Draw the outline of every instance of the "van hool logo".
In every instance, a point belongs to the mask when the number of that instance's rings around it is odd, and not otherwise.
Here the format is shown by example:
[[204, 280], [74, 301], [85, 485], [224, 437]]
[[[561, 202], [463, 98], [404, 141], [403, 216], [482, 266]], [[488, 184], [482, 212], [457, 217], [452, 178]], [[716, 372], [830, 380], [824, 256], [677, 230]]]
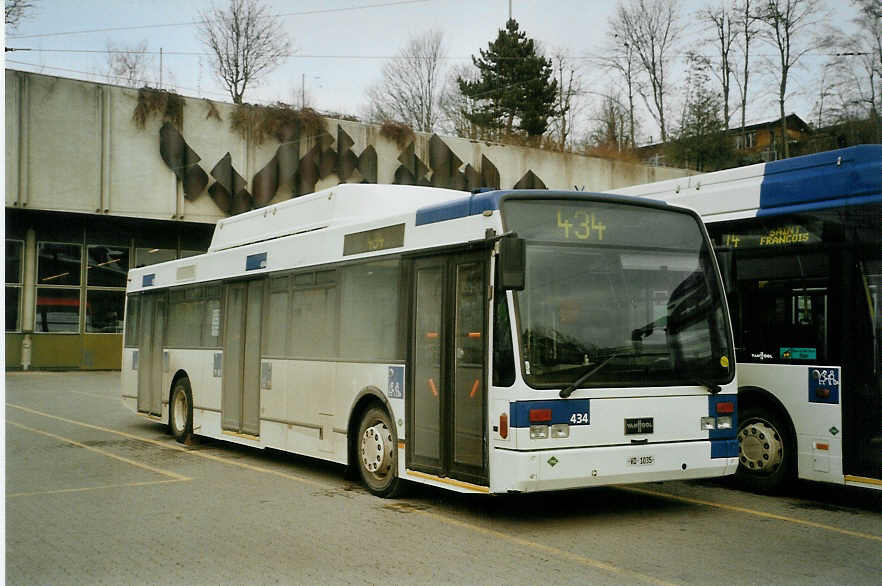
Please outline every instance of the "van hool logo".
[[653, 433], [653, 418], [626, 418], [624, 422], [626, 435], [639, 434], [646, 434]]
[[769, 360], [773, 358], [774, 357], [770, 354], [763, 352], [760, 352], [756, 353], [752, 353], [750, 357], [759, 360]]

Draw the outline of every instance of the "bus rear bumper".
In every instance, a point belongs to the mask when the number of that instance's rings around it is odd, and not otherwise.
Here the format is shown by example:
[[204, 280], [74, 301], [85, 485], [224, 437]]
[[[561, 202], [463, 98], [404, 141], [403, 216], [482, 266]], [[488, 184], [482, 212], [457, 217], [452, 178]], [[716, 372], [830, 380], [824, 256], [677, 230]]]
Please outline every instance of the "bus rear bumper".
[[711, 441], [692, 442], [529, 451], [495, 449], [491, 460], [492, 474], [491, 492], [531, 492], [619, 484], [718, 477], [733, 474], [738, 466], [737, 449], [734, 457], [713, 457]]

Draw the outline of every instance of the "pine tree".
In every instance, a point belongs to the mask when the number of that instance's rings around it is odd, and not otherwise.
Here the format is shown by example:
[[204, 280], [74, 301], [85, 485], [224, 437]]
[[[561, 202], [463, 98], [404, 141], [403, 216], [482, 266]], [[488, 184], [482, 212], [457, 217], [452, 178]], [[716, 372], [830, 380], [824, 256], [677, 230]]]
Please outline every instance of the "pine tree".
[[528, 38], [525, 32], [520, 30], [518, 24], [514, 19], [510, 19], [499, 33], [495, 41], [488, 43], [488, 50], [480, 50], [480, 58], [472, 57], [473, 64], [478, 68], [479, 76], [473, 82], [461, 77], [457, 79], [461, 93], [475, 104], [473, 111], [463, 113], [472, 123], [489, 129], [501, 130], [510, 136], [516, 130], [531, 137], [541, 136], [548, 130], [549, 118], [555, 115], [554, 103], [557, 90], [557, 81], [552, 78], [552, 62], [538, 54], [533, 40]]

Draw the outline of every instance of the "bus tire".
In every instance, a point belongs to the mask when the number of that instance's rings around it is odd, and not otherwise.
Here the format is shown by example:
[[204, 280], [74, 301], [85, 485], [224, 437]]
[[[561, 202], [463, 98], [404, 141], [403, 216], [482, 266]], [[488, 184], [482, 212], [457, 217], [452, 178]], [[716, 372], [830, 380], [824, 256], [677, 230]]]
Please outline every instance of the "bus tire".
[[394, 426], [391, 419], [385, 409], [376, 405], [368, 408], [362, 415], [358, 430], [356, 453], [361, 479], [369, 491], [377, 497], [392, 498], [399, 494], [401, 489], [401, 481], [398, 476], [397, 439]]
[[736, 479], [741, 486], [751, 491], [764, 494], [775, 494], [781, 492], [792, 479], [795, 468], [795, 449], [787, 421], [775, 410], [760, 406], [748, 406], [741, 412], [738, 432], [739, 448], [739, 463], [736, 473]]
[[173, 435], [178, 442], [188, 445], [192, 443], [193, 427], [193, 408], [191, 388], [188, 377], [181, 377], [176, 382], [172, 390], [169, 406], [169, 426]]

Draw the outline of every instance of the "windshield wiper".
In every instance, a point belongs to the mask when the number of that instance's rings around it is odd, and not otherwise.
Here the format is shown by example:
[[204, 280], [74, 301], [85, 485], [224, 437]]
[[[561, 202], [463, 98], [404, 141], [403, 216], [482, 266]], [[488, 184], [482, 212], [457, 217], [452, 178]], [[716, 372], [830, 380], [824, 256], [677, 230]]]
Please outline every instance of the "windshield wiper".
[[560, 391], [559, 396], [562, 398], [568, 398], [572, 393], [577, 388], [605, 366], [614, 358], [618, 356], [621, 352], [614, 352], [598, 365], [589, 371], [579, 377], [570, 385]]

